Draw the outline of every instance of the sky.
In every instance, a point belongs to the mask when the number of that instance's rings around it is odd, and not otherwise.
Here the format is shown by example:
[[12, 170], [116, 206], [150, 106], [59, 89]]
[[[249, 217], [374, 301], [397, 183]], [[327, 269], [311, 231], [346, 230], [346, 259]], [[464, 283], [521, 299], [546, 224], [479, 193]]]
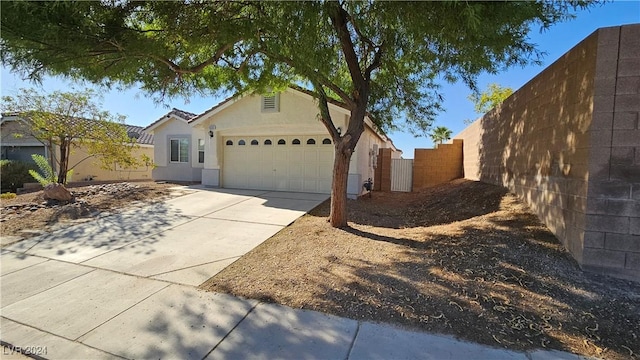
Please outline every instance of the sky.
[[[577, 13], [575, 19], [555, 25], [541, 33], [539, 28], [533, 28], [529, 35], [532, 42], [536, 44], [538, 49], [546, 53], [542, 65], [532, 65], [507, 69], [499, 74], [492, 75], [486, 74], [479, 77], [478, 85], [480, 89], [486, 88], [489, 84], [494, 83], [517, 90], [565, 53], [597, 29], [601, 27], [614, 26], [633, 23], [640, 23], [640, 0], [612, 1]], [[174, 107], [198, 114], [212, 107], [221, 101], [221, 97], [203, 97], [177, 98], [158, 104], [138, 89], [131, 89], [124, 91], [100, 89], [103, 95], [102, 104], [103, 109], [126, 116], [126, 122], [133, 125], [146, 126], [163, 116]], [[444, 111], [440, 113], [433, 125], [448, 127], [454, 135], [465, 129], [464, 119], [476, 119], [481, 115], [475, 113], [473, 104], [466, 98], [472, 93], [463, 83], [450, 84], [442, 83], [441, 93], [444, 98], [443, 106]], [[46, 77], [41, 85], [23, 81], [19, 76], [2, 67], [0, 74], [0, 92], [2, 96], [15, 94], [19, 88], [32, 87], [42, 91], [50, 92], [58, 90], [67, 91], [71, 88], [81, 89], [89, 85], [78, 83], [74, 83], [58, 78]], [[415, 137], [407, 132], [397, 131], [388, 134], [396, 146], [403, 151], [403, 158], [413, 158], [414, 148], [432, 148], [434, 143], [427, 137]]]

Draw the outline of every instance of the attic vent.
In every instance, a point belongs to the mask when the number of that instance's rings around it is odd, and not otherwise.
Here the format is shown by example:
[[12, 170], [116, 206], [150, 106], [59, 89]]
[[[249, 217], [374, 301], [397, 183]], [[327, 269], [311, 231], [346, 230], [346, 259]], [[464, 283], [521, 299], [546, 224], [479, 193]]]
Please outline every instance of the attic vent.
[[276, 95], [272, 96], [263, 96], [262, 99], [262, 111], [265, 112], [278, 112], [279, 110], [279, 95]]

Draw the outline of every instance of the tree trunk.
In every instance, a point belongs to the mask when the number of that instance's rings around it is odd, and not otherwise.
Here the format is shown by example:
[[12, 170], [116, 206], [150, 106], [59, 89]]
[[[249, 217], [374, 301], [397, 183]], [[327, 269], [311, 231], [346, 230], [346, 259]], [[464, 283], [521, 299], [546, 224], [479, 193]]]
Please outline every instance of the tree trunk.
[[332, 227], [347, 227], [347, 188], [350, 160], [357, 144], [364, 130], [364, 120], [366, 113], [366, 103], [360, 103], [356, 108], [351, 111], [348, 127], [346, 134], [335, 141], [335, 150], [331, 199], [331, 210], [329, 220]]
[[347, 187], [349, 167], [352, 151], [348, 148], [349, 142], [343, 138], [338, 142], [336, 142], [335, 149], [331, 198], [331, 207], [329, 221], [332, 227], [337, 227], [339, 228], [347, 226]]
[[60, 144], [60, 163], [57, 182], [61, 184], [66, 184], [66, 178], [68, 163], [68, 146], [67, 142], [63, 140]]
[[51, 173], [49, 176], [52, 177], [48, 179], [52, 182], [56, 180], [52, 178], [53, 177], [55, 173], [55, 163], [56, 165], [55, 158], [55, 148], [52, 142], [52, 138], [49, 138], [48, 141], [48, 149], [47, 149], [49, 157], [49, 163], [51, 167]]

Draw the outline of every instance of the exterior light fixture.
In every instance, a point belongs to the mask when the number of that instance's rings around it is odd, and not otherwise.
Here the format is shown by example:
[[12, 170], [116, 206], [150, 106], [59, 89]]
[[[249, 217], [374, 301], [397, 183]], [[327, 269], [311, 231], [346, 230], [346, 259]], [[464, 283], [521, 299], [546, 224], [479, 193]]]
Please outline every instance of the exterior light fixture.
[[341, 135], [342, 129], [343, 128], [339, 127], [337, 128], [337, 132], [340, 136]]
[[214, 132], [216, 128], [216, 125], [210, 125], [209, 127], [209, 131], [208, 133], [211, 139], [212, 138], [214, 137]]

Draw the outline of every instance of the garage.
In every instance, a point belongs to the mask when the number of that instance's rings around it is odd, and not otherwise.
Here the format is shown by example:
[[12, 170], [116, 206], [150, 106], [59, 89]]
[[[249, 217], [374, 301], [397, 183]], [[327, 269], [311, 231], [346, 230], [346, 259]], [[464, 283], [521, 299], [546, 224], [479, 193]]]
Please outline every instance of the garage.
[[334, 145], [326, 135], [306, 136], [260, 136], [248, 137], [236, 136], [223, 138], [223, 157], [222, 186], [228, 188], [269, 190], [320, 193], [330, 193], [331, 189]]

